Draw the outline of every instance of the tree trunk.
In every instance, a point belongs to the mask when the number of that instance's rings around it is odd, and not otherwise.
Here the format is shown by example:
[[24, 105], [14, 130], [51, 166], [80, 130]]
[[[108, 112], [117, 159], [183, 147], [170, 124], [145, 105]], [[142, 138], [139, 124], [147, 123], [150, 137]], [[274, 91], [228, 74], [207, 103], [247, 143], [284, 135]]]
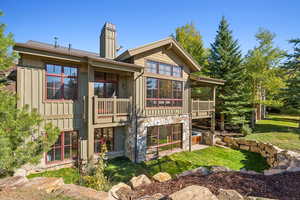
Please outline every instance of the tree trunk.
[[223, 113], [222, 112], [220, 116], [221, 118], [221, 130], [222, 132], [225, 131], [225, 117]]
[[254, 129], [255, 128], [256, 116], [256, 111], [254, 108], [252, 112], [251, 123], [251, 128]]

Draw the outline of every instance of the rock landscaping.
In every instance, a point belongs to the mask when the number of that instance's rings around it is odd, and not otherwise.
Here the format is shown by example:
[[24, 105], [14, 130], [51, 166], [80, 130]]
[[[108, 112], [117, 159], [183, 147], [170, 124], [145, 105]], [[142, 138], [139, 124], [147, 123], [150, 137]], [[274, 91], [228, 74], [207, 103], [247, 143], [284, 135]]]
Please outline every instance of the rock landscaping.
[[[286, 172], [279, 174], [271, 175], [267, 176], [262, 173], [255, 173], [244, 170], [238, 171], [233, 171], [222, 167], [216, 166], [209, 170], [207, 175], [200, 172], [204, 171], [203, 167], [197, 170], [185, 172], [168, 181], [162, 182], [158, 182], [154, 180], [149, 184], [139, 186], [133, 189], [127, 190], [126, 195], [120, 198], [115, 198], [119, 200], [160, 200], [167, 199], [175, 200], [179, 199], [190, 200], [258, 200], [276, 199], [289, 200], [300, 199], [300, 190], [298, 189], [300, 186], [300, 172]], [[129, 189], [129, 186], [124, 186]], [[125, 193], [121, 191], [120, 193]]]
[[223, 138], [223, 142], [228, 146], [235, 149], [239, 149], [257, 153], [261, 154], [264, 158], [266, 158], [267, 163], [272, 167], [271, 171], [267, 172], [267, 174], [280, 173], [287, 171], [299, 171], [300, 169], [300, 153], [284, 150], [281, 149], [276, 146], [269, 143], [265, 143], [252, 140], [248, 140], [241, 138], [235, 138], [227, 136]]
[[0, 179], [0, 199], [7, 200], [35, 199], [39, 200], [45, 198], [45, 194], [52, 194], [56, 196], [61, 194], [65, 197], [69, 197], [72, 199], [76, 199], [80, 200], [84, 199], [97, 200], [108, 200], [108, 194], [105, 192], [100, 192], [93, 189], [72, 184], [64, 184], [63, 179], [61, 178], [53, 178], [39, 177], [28, 180], [26, 177], [18, 176], [11, 177]]

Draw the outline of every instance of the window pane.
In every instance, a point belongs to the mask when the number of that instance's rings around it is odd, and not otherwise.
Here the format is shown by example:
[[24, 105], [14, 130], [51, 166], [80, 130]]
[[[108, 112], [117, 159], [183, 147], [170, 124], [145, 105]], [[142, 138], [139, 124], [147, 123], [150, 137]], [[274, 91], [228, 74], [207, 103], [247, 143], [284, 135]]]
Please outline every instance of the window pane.
[[62, 72], [62, 67], [57, 65], [54, 65], [48, 64], [47, 63], [46, 68], [47, 73], [56, 74], [61, 74]]
[[47, 76], [47, 98], [50, 99], [61, 99], [62, 97], [62, 89], [61, 78], [59, 77], [51, 76]]
[[105, 97], [104, 90], [104, 83], [94, 83], [94, 95], [99, 96], [97, 97], [103, 98]]
[[113, 95], [117, 95], [115, 94], [116, 90], [116, 84], [114, 83], [105, 83], [106, 89], [106, 93], [105, 97], [107, 98], [111, 98]]
[[78, 157], [78, 134], [77, 132], [73, 132], [72, 136], [71, 134], [72, 146], [72, 157], [73, 159]]
[[158, 127], [156, 126], [152, 126], [154, 127], [148, 127], [147, 130], [147, 145], [148, 147], [155, 146], [158, 144]]
[[71, 157], [71, 146], [65, 146], [64, 149], [64, 159], [70, 159]]
[[182, 68], [178, 66], [173, 66], [173, 76], [177, 77], [181, 77], [182, 75]]
[[100, 129], [96, 129], [94, 133], [95, 146], [95, 153], [99, 153], [101, 150], [101, 145], [105, 143], [108, 151], [113, 151], [113, 141], [114, 139], [113, 134], [114, 136], [113, 128], [98, 128]]
[[173, 81], [173, 98], [176, 99], [182, 99], [182, 82], [178, 81]]
[[64, 132], [64, 145], [71, 145], [71, 138], [72, 132]]
[[171, 76], [172, 70], [172, 66], [167, 64], [159, 63], [159, 74]]
[[153, 100], [147, 100], [147, 107], [157, 107], [157, 101]]
[[159, 83], [159, 98], [172, 98], [172, 81], [170, 80], [161, 80], [160, 78]]
[[69, 76], [77, 76], [77, 70], [79, 69], [72, 67], [64, 67], [64, 75]]
[[60, 146], [61, 144], [61, 135], [60, 135], [54, 145], [55, 146]]
[[55, 160], [62, 160], [61, 155], [61, 148], [55, 148], [54, 153], [55, 154], [54, 157]]
[[174, 107], [182, 107], [182, 101], [174, 101], [173, 104]]
[[77, 80], [74, 78], [64, 78], [64, 99], [76, 99], [76, 94], [77, 84]]
[[103, 72], [95, 72], [94, 75], [95, 81], [101, 81], [105, 80], [105, 73]]
[[147, 71], [147, 72], [156, 73], [157, 73], [157, 63], [152, 61], [148, 61], [147, 64], [147, 69], [146, 67]]
[[54, 161], [54, 152], [52, 148], [47, 154], [47, 162]]
[[117, 75], [115, 74], [110, 73], [106, 73], [106, 81], [117, 81]]
[[157, 98], [158, 96], [158, 88], [157, 79], [153, 78], [147, 78], [147, 98]]

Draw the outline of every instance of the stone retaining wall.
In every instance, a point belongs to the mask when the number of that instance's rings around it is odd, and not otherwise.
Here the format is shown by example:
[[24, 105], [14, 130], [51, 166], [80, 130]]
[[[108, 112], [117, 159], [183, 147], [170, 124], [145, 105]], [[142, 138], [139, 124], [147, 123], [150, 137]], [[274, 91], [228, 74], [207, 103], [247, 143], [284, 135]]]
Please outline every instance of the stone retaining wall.
[[234, 138], [227, 136], [223, 138], [223, 142], [228, 146], [235, 149], [248, 150], [246, 151], [255, 152], [260, 154], [265, 158], [266, 158], [268, 164], [273, 168], [282, 169], [295, 168], [299, 168], [300, 166], [300, 154], [292, 151], [289, 151], [281, 149], [276, 146], [269, 143], [265, 143], [252, 140], [248, 140], [241, 138]]

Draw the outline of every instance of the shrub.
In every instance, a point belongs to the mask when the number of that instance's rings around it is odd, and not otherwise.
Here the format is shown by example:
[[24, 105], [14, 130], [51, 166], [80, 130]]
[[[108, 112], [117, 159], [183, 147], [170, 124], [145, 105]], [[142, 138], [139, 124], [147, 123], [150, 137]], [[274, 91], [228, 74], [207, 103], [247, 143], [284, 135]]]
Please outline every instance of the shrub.
[[99, 191], [108, 191], [111, 186], [111, 185], [107, 177], [105, 176], [104, 171], [107, 166], [106, 161], [107, 160], [106, 157], [107, 149], [105, 143], [103, 143], [102, 147], [101, 152], [99, 155], [99, 157], [97, 163], [96, 162], [95, 166], [91, 166], [90, 163], [88, 163], [86, 172], [85, 173], [87, 174], [82, 176], [81, 184], [87, 187], [89, 187]]
[[241, 133], [245, 136], [246, 136], [252, 133], [252, 129], [250, 128], [248, 124], [244, 124], [241, 129]]

